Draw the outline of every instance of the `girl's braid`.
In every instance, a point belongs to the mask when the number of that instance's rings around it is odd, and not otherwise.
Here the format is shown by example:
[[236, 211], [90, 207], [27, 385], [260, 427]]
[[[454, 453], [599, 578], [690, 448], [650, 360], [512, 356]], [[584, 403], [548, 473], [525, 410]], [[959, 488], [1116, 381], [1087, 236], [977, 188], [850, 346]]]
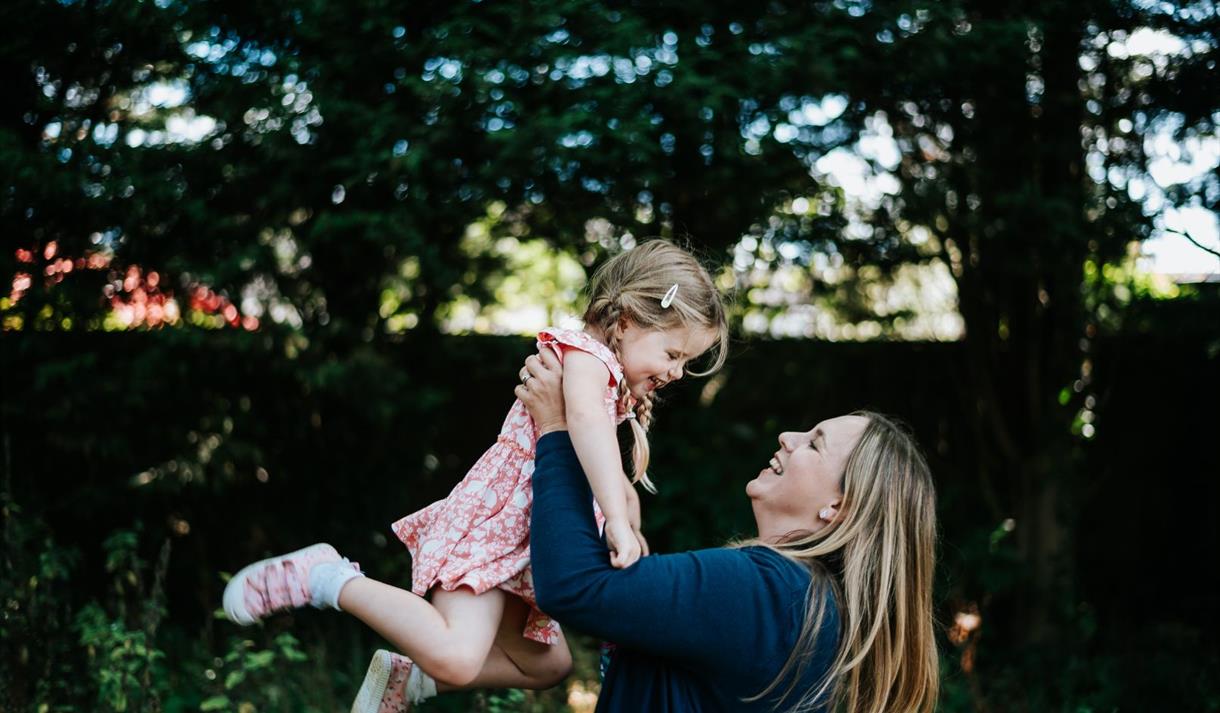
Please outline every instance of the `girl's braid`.
[[642, 399], [638, 401], [635, 407], [635, 411], [636, 419], [645, 432], [649, 432], [652, 419], [652, 411], [655, 397], [653, 393], [648, 393]]
[[[610, 350], [621, 363], [622, 359], [620, 350], [621, 328], [620, 320], [622, 308], [617, 295], [607, 299], [607, 304], [602, 313], [602, 330], [606, 344]], [[628, 393], [626, 379], [620, 379], [617, 388], [617, 395], [620, 406], [626, 408]]]
[[[586, 323], [594, 322], [600, 328], [606, 345], [621, 363], [622, 359], [621, 348], [622, 322], [624, 310], [622, 292], [615, 290], [591, 302], [586, 314]], [[645, 470], [649, 457], [647, 434], [652, 418], [653, 397], [650, 393], [644, 399], [637, 401], [629, 414], [634, 440], [632, 459], [635, 464], [635, 473], [631, 480], [642, 484], [647, 491], [655, 493], [656, 489]], [[627, 381], [623, 377], [617, 385], [618, 406], [625, 411], [631, 403]]]

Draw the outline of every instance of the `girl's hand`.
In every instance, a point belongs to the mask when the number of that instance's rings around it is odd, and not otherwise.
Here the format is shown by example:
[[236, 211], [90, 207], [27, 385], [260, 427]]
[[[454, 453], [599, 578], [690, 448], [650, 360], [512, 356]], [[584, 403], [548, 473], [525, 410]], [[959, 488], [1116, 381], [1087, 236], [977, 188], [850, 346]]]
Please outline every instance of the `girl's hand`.
[[623, 569], [633, 564], [641, 557], [641, 549], [634, 530], [626, 519], [606, 520], [605, 529], [606, 540], [611, 552], [611, 564], [616, 568]]
[[634, 526], [633, 531], [635, 535], [641, 551], [641, 556], [646, 557], [650, 554], [649, 546], [640, 528]]
[[651, 552], [641, 530], [641, 505], [639, 496], [634, 486], [624, 475], [624, 485], [626, 493], [628, 520], [639, 544], [642, 556], [648, 556]]
[[514, 395], [523, 402], [539, 430], [540, 436], [550, 432], [567, 430], [562, 382], [563, 367], [559, 359], [550, 349], [542, 348], [538, 354], [529, 356], [519, 375], [523, 382], [514, 389]]

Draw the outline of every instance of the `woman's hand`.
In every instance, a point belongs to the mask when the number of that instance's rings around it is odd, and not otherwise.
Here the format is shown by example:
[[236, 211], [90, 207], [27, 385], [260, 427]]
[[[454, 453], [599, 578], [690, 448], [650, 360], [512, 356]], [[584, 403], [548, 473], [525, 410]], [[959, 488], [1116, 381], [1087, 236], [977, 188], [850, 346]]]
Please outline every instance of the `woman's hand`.
[[548, 348], [543, 347], [538, 354], [528, 357], [520, 374], [523, 383], [513, 389], [516, 396], [526, 407], [539, 430], [539, 436], [552, 432], [567, 430], [562, 382], [562, 364], [557, 356]]

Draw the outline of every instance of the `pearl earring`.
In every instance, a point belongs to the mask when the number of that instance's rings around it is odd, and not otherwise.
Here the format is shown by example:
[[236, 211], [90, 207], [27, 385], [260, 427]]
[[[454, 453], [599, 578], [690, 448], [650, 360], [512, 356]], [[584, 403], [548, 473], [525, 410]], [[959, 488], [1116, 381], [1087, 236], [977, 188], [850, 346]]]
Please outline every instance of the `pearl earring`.
[[819, 516], [821, 519], [829, 521], [831, 518], [832, 512], [830, 508], [824, 508], [819, 511]]

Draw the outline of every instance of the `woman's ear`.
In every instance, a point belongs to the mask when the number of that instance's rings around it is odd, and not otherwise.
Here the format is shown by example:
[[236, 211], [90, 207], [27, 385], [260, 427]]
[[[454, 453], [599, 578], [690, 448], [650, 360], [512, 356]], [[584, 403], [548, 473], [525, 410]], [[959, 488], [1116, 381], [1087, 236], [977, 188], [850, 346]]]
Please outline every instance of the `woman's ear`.
[[836, 499], [819, 510], [818, 515], [820, 520], [828, 524], [833, 522], [839, 517], [840, 513], [841, 499]]

